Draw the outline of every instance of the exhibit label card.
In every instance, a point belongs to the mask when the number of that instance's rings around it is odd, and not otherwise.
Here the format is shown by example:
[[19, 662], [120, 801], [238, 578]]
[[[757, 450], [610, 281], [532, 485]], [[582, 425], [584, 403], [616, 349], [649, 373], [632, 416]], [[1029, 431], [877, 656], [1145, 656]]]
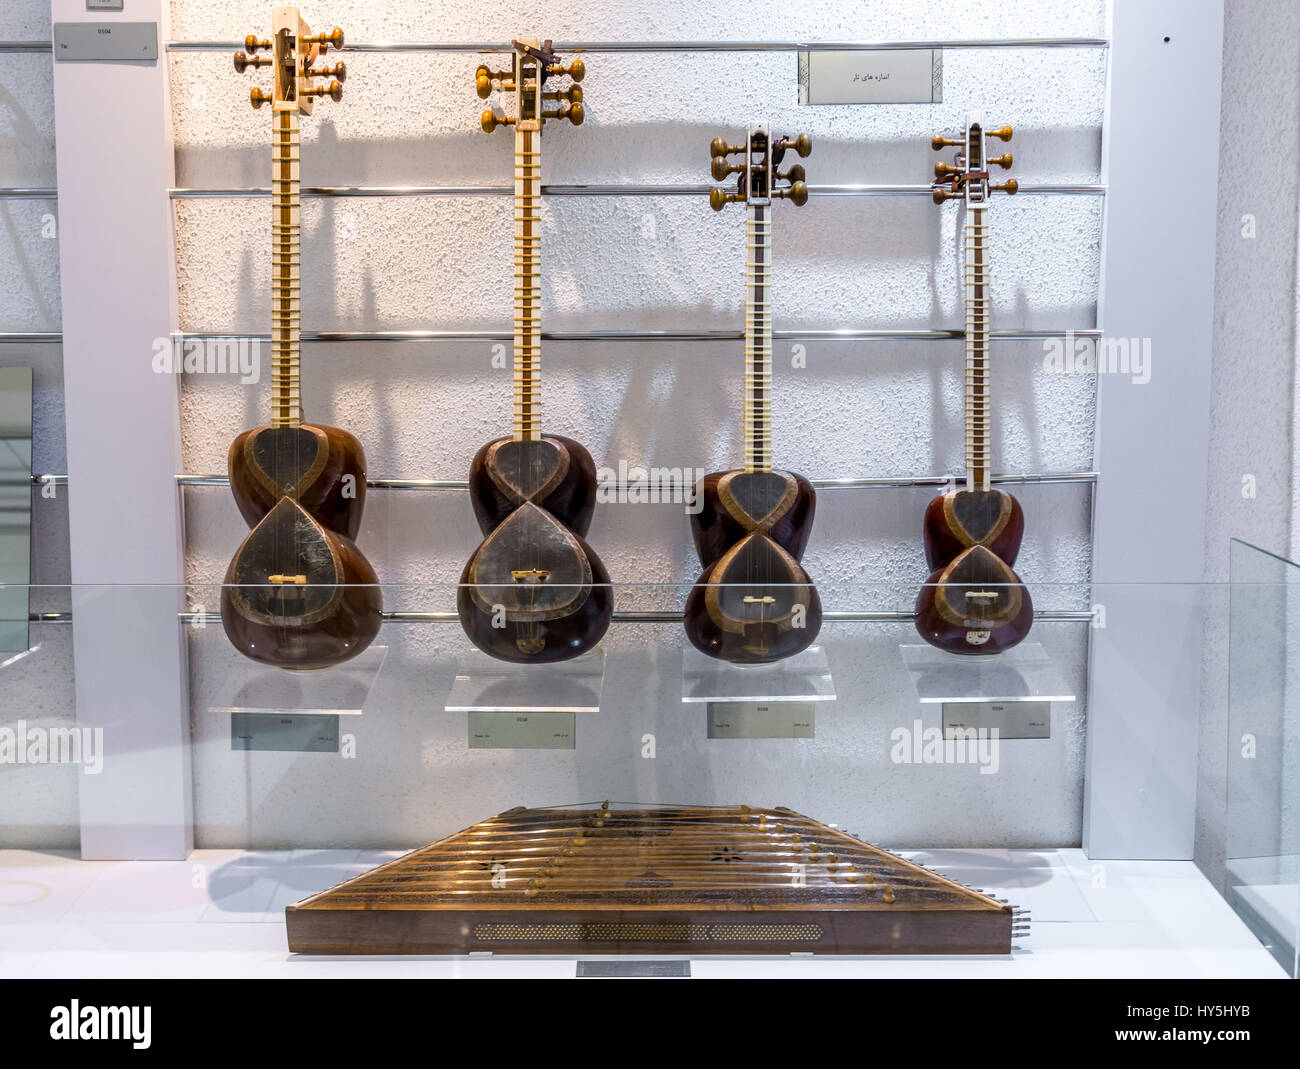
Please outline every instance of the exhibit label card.
[[545, 749], [576, 749], [576, 715], [570, 712], [472, 711], [468, 715], [468, 748]]
[[340, 733], [338, 716], [330, 714], [277, 714], [233, 712], [231, 716], [231, 749], [249, 751], [310, 752], [339, 752]]
[[814, 712], [816, 703], [809, 701], [785, 701], [751, 702], [709, 702], [707, 708], [707, 734], [710, 739], [802, 738], [815, 738]]
[[970, 737], [972, 731], [990, 733], [996, 730], [999, 739], [1044, 739], [1050, 737], [1050, 701], [987, 701], [983, 702], [946, 702], [942, 704], [944, 738]]
[[122, 22], [108, 23], [86, 22], [62, 22], [53, 25], [53, 49], [55, 62], [93, 61], [156, 61], [158, 57], [158, 25], [152, 22]]
[[937, 103], [942, 101], [942, 49], [881, 50], [799, 52], [799, 103], [811, 105], [918, 103]]

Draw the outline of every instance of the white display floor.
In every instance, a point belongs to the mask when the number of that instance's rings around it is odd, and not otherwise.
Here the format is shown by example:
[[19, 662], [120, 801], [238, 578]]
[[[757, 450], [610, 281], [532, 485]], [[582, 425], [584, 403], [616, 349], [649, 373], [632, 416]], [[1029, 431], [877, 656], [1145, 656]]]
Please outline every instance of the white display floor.
[[[196, 850], [185, 862], [82, 862], [69, 852], [0, 851], [0, 977], [574, 977], [573, 957], [373, 958], [305, 958], [287, 953], [283, 906], [396, 856], [400, 852]], [[1238, 977], [1284, 977], [1283, 971], [1191, 862], [1091, 862], [1078, 850], [964, 850], [902, 851], [930, 867], [1032, 910], [1032, 932], [1006, 957], [838, 957], [692, 958], [691, 973], [698, 977]]]

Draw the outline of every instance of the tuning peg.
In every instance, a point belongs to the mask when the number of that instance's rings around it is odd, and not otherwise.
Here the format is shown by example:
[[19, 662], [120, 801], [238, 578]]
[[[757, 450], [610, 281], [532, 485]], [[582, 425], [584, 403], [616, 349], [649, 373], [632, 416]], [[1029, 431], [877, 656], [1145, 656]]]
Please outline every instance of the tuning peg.
[[805, 170], [801, 164], [796, 164], [791, 166], [788, 170], [778, 173], [778, 178], [792, 183], [799, 182], [803, 182], [806, 178]]
[[498, 116], [492, 109], [486, 109], [481, 116], [481, 126], [484, 132], [491, 133], [499, 126], [506, 125], [512, 125], [515, 121], [514, 117], [506, 116]]
[[254, 53], [260, 50], [269, 50], [272, 46], [269, 40], [260, 39], [251, 34], [246, 36], [245, 43], [245, 51]]
[[943, 203], [947, 200], [959, 196], [959, 194], [953, 192], [943, 187], [937, 186], [933, 188], [932, 195], [933, 202], [938, 205]]
[[986, 130], [986, 136], [996, 138], [1005, 142], [1009, 142], [1012, 138], [1013, 132], [1011, 125], [1005, 125], [999, 128]]
[[1000, 185], [994, 185], [992, 188], [997, 191], [1001, 191], [1011, 195], [1017, 194], [1018, 188], [1018, 181], [1014, 178], [1009, 180], [1005, 183]]
[[931, 146], [934, 151], [939, 151], [946, 147], [963, 145], [963, 141], [943, 137], [942, 135], [934, 134], [931, 140]]
[[301, 38], [301, 43], [307, 45], [320, 44], [320, 54], [324, 54], [331, 47], [337, 50], [343, 48], [345, 41], [344, 31], [336, 26], [329, 34], [308, 35]]
[[583, 102], [583, 91], [580, 86], [574, 85], [564, 90], [543, 92], [543, 97], [546, 100], [559, 101], [569, 101], [576, 104]]
[[1013, 164], [1013, 155], [1009, 152], [997, 157], [992, 157], [988, 159], [988, 165], [996, 165], [1008, 170]]
[[503, 83], [512, 76], [512, 71], [493, 71], [484, 65], [480, 65], [476, 70], [476, 90], [479, 97], [484, 100], [491, 94], [494, 82]]
[[250, 56], [240, 51], [235, 53], [233, 58], [234, 68], [238, 73], [243, 73], [250, 67], [254, 68], [271, 65], [273, 61], [272, 57]]
[[274, 98], [272, 94], [265, 93], [260, 89], [255, 87], [251, 90], [250, 97], [250, 103], [255, 109], [259, 108], [266, 103], [272, 103]]
[[949, 165], [943, 162], [936, 162], [934, 169], [934, 173], [936, 177], [942, 179], [954, 175], [962, 173], [962, 168]]
[[715, 187], [711, 189], [709, 198], [711, 207], [716, 211], [721, 211], [726, 204], [744, 200], [744, 196], [739, 193], [728, 193], [723, 189]]
[[793, 148], [797, 155], [803, 159], [810, 155], [812, 146], [810, 137], [805, 133], [801, 133], [795, 139], [787, 138], [781, 138], [778, 143], [780, 148]]
[[567, 118], [574, 126], [581, 125], [585, 119], [585, 111], [581, 103], [562, 103], [553, 110], [543, 110], [542, 118], [546, 120], [562, 120]]
[[318, 77], [323, 78], [332, 77], [341, 83], [346, 81], [347, 73], [346, 64], [342, 61], [338, 61], [332, 68], [327, 66], [323, 68], [307, 70], [305, 73], [307, 77]]
[[343, 85], [335, 79], [329, 85], [310, 88], [302, 90], [301, 96], [314, 97], [323, 97], [327, 96], [335, 102], [341, 101], [343, 94]]
[[576, 58], [566, 66], [559, 63], [551, 65], [547, 70], [548, 76], [566, 75], [576, 82], [581, 82], [585, 76], [585, 64], [581, 58]]
[[774, 191], [773, 196], [784, 199], [789, 199], [797, 206], [803, 206], [808, 200], [808, 190], [806, 184], [802, 181], [796, 181], [787, 189]]
[[730, 146], [723, 137], [718, 137], [713, 139], [710, 145], [710, 155], [715, 158], [746, 151], [746, 146]]
[[724, 156], [714, 156], [711, 161], [711, 175], [717, 181], [722, 181], [730, 174], [744, 171], [746, 167], [745, 163], [730, 164]]

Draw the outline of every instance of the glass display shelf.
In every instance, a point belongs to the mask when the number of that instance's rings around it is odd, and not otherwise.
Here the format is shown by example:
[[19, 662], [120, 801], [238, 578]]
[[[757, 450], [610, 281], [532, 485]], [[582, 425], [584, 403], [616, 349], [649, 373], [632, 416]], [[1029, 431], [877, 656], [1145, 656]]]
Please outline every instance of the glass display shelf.
[[232, 648], [226, 652], [231, 662], [228, 671], [217, 673], [220, 683], [208, 709], [214, 713], [269, 715], [362, 715], [390, 648], [386, 645], [372, 645], [351, 660], [327, 669], [297, 671], [259, 665], [249, 671], [250, 662]]
[[599, 645], [586, 654], [568, 661], [537, 665], [501, 661], [475, 650], [462, 657], [445, 704], [446, 712], [529, 712], [594, 713], [600, 710], [605, 674], [605, 652]]
[[814, 645], [798, 654], [771, 664], [748, 665], [736, 664], [710, 657], [690, 646], [683, 651], [682, 702], [687, 703], [749, 702], [823, 702], [836, 700], [836, 693], [824, 646]]
[[1036, 702], [1074, 702], [1077, 696], [1064, 680], [1060, 668], [1039, 642], [1026, 642], [1000, 653], [989, 655], [955, 655], [925, 644], [900, 645], [899, 650], [919, 702], [925, 704]]

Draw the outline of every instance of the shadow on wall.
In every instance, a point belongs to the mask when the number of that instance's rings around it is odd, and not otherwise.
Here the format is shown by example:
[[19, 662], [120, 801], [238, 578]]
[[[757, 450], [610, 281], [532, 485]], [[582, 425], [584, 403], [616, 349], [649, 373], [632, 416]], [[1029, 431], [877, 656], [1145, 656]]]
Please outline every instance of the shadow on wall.
[[[715, 216], [700, 197], [604, 198], [597, 202], [551, 197], [545, 213], [543, 296], [546, 329], [741, 329], [744, 229], [739, 205]], [[957, 225], [925, 198], [814, 198], [804, 210], [782, 204], [775, 226], [778, 327], [960, 327], [960, 241], [944, 228]], [[384, 247], [355, 252], [366, 235], [354, 233], [357, 200], [308, 200], [304, 233], [304, 329], [456, 329], [510, 331], [509, 197], [369, 199], [363, 210], [391, 217], [421, 218], [415, 204], [434, 202], [428, 232], [406, 236], [417, 245], [416, 267], [427, 269], [431, 306], [399, 319], [383, 296], [418, 280], [390, 278]], [[740, 374], [684, 377], [675, 373], [685, 348], [667, 343], [576, 345], [578, 402], [613, 432], [608, 451], [619, 456], [663, 457], [657, 438], [679, 455], [712, 456], [725, 447], [732, 430], [720, 431], [717, 415], [737, 409]], [[409, 389], [450, 392], [497, 382], [487, 358], [493, 342], [373, 344], [374, 362], [331, 361], [328, 346], [307, 346], [309, 366], [335, 365], [316, 380], [366, 390], [377, 414], [399, 410], [395, 396]], [[422, 152], [433, 160], [478, 158], [482, 183], [506, 188], [510, 180], [510, 139], [473, 132], [418, 141], [339, 143], [335, 124], [326, 118], [304, 153], [305, 187], [318, 183], [311, 157], [347, 160], [349, 171], [374, 174]], [[864, 372], [885, 382], [916, 368], [915, 358], [900, 359], [898, 344], [826, 343], [819, 347], [820, 371], [851, 391], [861, 391]], [[673, 123], [596, 128], [600, 150], [622, 158], [664, 141], [694, 145], [701, 162], [698, 182], [706, 183], [708, 125]], [[232, 329], [263, 330], [267, 287], [263, 260], [244, 250], [230, 299]], [[1064, 304], [1044, 308], [1020, 279], [1013, 290], [1016, 311], [998, 326], [1093, 326], [1096, 308]], [[917, 280], [910, 316], [881, 318], [875, 307], [884, 296], [855, 281], [864, 262]], [[184, 171], [202, 175], [208, 155], [218, 155], [258, 186], [267, 183], [267, 149], [251, 146], [235, 150], [183, 149]], [[936, 359], [928, 366], [928, 398], [913, 411], [944, 412], [942, 381], [961, 351], [956, 345], [921, 343]], [[826, 165], [813, 182], [842, 180], [848, 146], [823, 138], [808, 165]], [[1037, 398], [1032, 391], [1018, 390], [997, 427], [1013, 422], [1037, 434]], [[932, 160], [907, 141], [873, 145], [881, 153], [917, 160], [915, 179], [924, 183]], [[1051, 141], [1095, 141], [1092, 129], [1033, 131], [1035, 152], [1051, 153]], [[604, 374], [626, 354], [635, 356], [613, 411]], [[951, 452], [946, 436], [960, 433], [960, 419], [913, 430], [935, 440], [938, 456]], [[550, 140], [548, 175], [559, 169], [576, 133], [562, 128]], [[826, 312], [800, 311], [808, 274], [846, 282], [818, 287], [811, 296]], [[181, 241], [202, 258], [203, 215], [181, 225]], [[317, 395], [314, 419], [328, 421], [330, 404], [308, 370], [306, 390]], [[246, 425], [260, 423], [264, 405], [258, 391], [245, 392]], [[398, 440], [398, 428], [383, 416], [378, 455]], [[623, 304], [634, 294], [634, 307], [607, 311], [619, 272]], [[349, 308], [340, 318], [331, 301], [341, 288], [350, 293]], [[573, 365], [547, 362], [551, 376], [575, 378]], [[475, 212], [473, 229], [455, 229], [456, 212]], [[232, 202], [251, 217], [264, 207], [255, 200]], [[676, 413], [671, 435], [663, 430], [665, 412]], [[1032, 467], [1038, 467], [1043, 453], [1034, 440]], [[186, 329], [215, 329], [211, 323], [189, 322]], [[1050, 205], [1054, 198], [1033, 198], [1033, 207]], [[496, 244], [466, 248], [477, 239]]]

